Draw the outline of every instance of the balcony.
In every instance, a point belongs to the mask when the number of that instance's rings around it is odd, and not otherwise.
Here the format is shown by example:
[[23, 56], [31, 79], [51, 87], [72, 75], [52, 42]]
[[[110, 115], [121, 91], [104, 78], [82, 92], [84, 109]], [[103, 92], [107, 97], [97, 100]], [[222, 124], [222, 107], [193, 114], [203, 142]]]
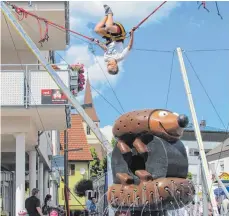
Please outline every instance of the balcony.
[[[42, 1], [32, 1], [31, 4], [27, 1], [23, 2], [9, 2], [16, 6], [34, 14], [39, 17], [41, 17], [51, 21], [64, 27], [69, 28], [69, 7], [67, 2], [61, 1], [53, 1], [55, 2], [49, 1], [46, 2]], [[23, 20], [19, 21], [26, 32], [41, 50], [64, 50], [69, 43], [69, 35], [65, 30], [61, 31], [49, 25], [48, 30], [49, 40], [44, 43], [42, 47], [40, 43], [39, 44], [40, 38], [40, 27], [38, 21], [35, 17], [29, 15], [22, 19], [22, 15], [18, 17]], [[27, 46], [15, 30], [11, 25], [9, 21], [2, 16], [1, 23], [1, 50], [14, 50], [14, 46], [12, 42], [10, 32], [12, 35], [12, 37], [18, 50], [28, 50]], [[46, 28], [44, 21], [40, 21], [42, 33], [43, 36]], [[17, 19], [17, 14], [12, 10], [12, 11]]]
[[[19, 65], [8, 65], [1, 65], [4, 70], [1, 70], [1, 111], [2, 123], [10, 121], [15, 124], [7, 126], [7, 124], [2, 127], [2, 133], [18, 132], [16, 125], [19, 126], [21, 121], [24, 123], [19, 127], [21, 132], [23, 132], [23, 125], [25, 128], [25, 133], [27, 128], [33, 127], [37, 131], [62, 130], [66, 128], [66, 110], [69, 106], [67, 100], [58, 87], [47, 72], [41, 68], [41, 65], [22, 65], [21, 69], [14, 70], [12, 69], [7, 70], [7, 68], [15, 68]], [[57, 73], [67, 87], [69, 87], [71, 73], [71, 70], [58, 70]], [[24, 124], [28, 122], [28, 126]]]

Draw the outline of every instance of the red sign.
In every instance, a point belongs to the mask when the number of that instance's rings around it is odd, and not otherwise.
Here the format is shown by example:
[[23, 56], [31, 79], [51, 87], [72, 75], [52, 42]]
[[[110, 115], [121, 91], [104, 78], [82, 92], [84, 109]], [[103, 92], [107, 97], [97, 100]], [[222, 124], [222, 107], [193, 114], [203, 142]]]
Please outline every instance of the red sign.
[[68, 102], [67, 98], [64, 94], [60, 89], [42, 89], [41, 92], [41, 103], [44, 104], [68, 104]]

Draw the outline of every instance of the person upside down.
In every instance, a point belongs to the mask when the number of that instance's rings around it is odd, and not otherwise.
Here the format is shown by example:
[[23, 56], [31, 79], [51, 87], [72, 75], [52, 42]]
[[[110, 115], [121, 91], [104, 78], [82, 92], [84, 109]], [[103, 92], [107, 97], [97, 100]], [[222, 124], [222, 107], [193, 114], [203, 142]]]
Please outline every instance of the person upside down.
[[108, 5], [104, 5], [105, 12], [105, 16], [96, 26], [94, 30], [95, 32], [101, 36], [106, 40], [106, 44], [101, 44], [98, 40], [94, 41], [105, 51], [104, 56], [104, 61], [107, 62], [107, 67], [108, 73], [112, 75], [116, 75], [117, 74], [119, 70], [118, 66], [118, 62], [122, 61], [128, 54], [132, 48], [133, 44], [133, 39], [134, 31], [135, 29], [133, 28], [130, 33], [130, 40], [128, 45], [125, 49], [124, 46], [124, 41], [126, 37], [126, 32], [122, 24], [117, 22], [113, 22], [113, 13], [111, 9]]

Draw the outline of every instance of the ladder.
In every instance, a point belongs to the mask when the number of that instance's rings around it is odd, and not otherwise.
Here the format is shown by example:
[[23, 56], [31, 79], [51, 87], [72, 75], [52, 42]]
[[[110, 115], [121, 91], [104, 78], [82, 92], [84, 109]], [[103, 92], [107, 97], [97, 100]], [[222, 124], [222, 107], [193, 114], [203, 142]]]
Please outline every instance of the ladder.
[[58, 75], [52, 67], [45, 59], [36, 45], [23, 29], [23, 28], [15, 17], [11, 12], [11, 11], [6, 4], [7, 3], [1, 2], [1, 9], [6, 18], [8, 19], [17, 32], [22, 38], [24, 40], [28, 47], [36, 57], [41, 63], [47, 71], [57, 85], [63, 92], [66, 96], [72, 105], [78, 112], [88, 125], [91, 129], [99, 141], [100, 141], [103, 148], [107, 153], [107, 154], [111, 153], [112, 149], [113, 149], [106, 137], [105, 137], [97, 126], [87, 114], [82, 107], [78, 101], [73, 95], [70, 91], [65, 85]]

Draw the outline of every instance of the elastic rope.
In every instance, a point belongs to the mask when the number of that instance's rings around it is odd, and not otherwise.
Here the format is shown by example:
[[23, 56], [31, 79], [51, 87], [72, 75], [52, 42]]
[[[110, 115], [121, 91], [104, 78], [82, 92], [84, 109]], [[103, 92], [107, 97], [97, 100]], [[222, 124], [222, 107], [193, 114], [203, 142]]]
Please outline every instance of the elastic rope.
[[[64, 30], [75, 34], [91, 41], [92, 43], [95, 39], [91, 37], [89, 37], [78, 32], [74, 31], [70, 29], [68, 29], [58, 24], [44, 18], [38, 16], [30, 12], [25, 10], [25, 9], [17, 7], [18, 6], [14, 5], [9, 4], [11, 5], [14, 10], [15, 8], [16, 13], [19, 14], [23, 14], [23, 15], [22, 19], [21, 18], [20, 20], [18, 15], [19, 22], [25, 18], [29, 15], [36, 18], [37, 19], [53, 26], [60, 28]], [[134, 31], [137, 29], [151, 16], [164, 5], [167, 1], [165, 1], [162, 3], [151, 13], [132, 29], [134, 29]], [[127, 33], [126, 32], [125, 38], [130, 37], [128, 36], [126, 37]], [[46, 37], [42, 38], [45, 39], [45, 38]], [[101, 43], [100, 40], [99, 42]]]
[[40, 20], [41, 21], [47, 22], [47, 24], [51, 24], [52, 25], [60, 28], [67, 31], [78, 35], [91, 41], [94, 41], [94, 38], [89, 37], [79, 33], [70, 29], [68, 29], [60, 25], [53, 22], [42, 17], [40, 17], [30, 12], [25, 10], [22, 8], [20, 8], [15, 5], [11, 5], [14, 10], [15, 8], [16, 13], [19, 13], [17, 14], [21, 13], [26, 14], [26, 18], [28, 14], [29, 15], [35, 18]]
[[158, 10], [168, 1], [165, 1], [159, 5], [156, 9], [145, 18], [136, 26], [134, 27], [134, 31], [140, 27], [144, 22]]

